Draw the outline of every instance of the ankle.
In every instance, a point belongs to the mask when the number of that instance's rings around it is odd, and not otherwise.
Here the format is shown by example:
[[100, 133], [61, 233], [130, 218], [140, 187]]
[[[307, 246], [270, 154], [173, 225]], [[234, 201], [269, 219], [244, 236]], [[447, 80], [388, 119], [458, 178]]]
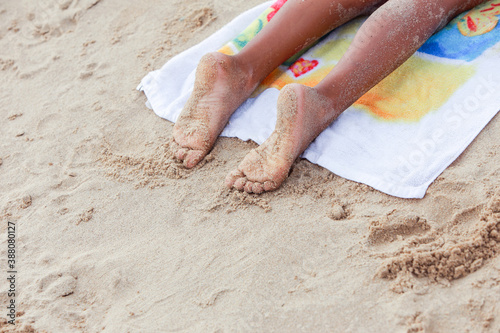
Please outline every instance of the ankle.
[[240, 70], [245, 79], [246, 88], [253, 91], [260, 83], [263, 80], [255, 67], [250, 63], [241, 59], [238, 55], [234, 55], [236, 56], [232, 56], [238, 69]]
[[321, 103], [321, 105], [325, 107], [326, 109], [333, 110], [338, 108], [335, 97], [334, 99], [333, 97], [334, 95], [329, 90], [324, 88], [325, 87], [317, 86], [312, 88], [320, 99]]

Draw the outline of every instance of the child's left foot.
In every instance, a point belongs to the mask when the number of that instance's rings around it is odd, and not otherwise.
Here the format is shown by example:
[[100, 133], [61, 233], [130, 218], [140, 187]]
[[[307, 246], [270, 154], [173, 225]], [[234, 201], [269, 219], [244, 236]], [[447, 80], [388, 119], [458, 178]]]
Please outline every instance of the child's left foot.
[[278, 100], [278, 117], [276, 127], [272, 134], [262, 145], [248, 153], [238, 167], [226, 177], [226, 186], [250, 193], [260, 193], [277, 189], [286, 178], [294, 161], [309, 145], [333, 120], [328, 114], [332, 114], [333, 104], [330, 99], [320, 94], [313, 88], [297, 84], [289, 84], [281, 90]]

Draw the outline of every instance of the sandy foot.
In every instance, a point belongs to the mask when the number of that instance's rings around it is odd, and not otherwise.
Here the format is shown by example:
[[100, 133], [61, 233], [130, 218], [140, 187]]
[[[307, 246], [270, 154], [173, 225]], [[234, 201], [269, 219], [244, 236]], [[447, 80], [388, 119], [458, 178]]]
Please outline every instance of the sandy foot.
[[332, 101], [328, 98], [318, 93], [315, 89], [298, 84], [289, 84], [281, 90], [278, 100], [278, 117], [276, 127], [272, 134], [262, 145], [248, 153], [238, 167], [226, 177], [226, 186], [250, 193], [260, 193], [277, 189], [286, 178], [294, 161], [309, 145], [339, 114], [334, 109]]
[[185, 168], [192, 168], [206, 156], [212, 148], [217, 138], [224, 128], [233, 112], [247, 99], [256, 87], [255, 83], [250, 82], [251, 75], [237, 62], [237, 58], [214, 52], [203, 56], [197, 68], [194, 89], [178, 119], [173, 128], [173, 135], [172, 150], [176, 158], [183, 162]]

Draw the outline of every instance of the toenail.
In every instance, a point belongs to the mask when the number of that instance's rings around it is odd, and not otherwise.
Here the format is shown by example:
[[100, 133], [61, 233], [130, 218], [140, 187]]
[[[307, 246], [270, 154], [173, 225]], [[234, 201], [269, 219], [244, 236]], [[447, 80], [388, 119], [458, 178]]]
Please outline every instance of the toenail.
[[189, 151], [185, 148], [182, 148], [178, 150], [176, 154], [177, 159], [181, 160], [185, 160], [184, 159], [186, 156], [188, 152]]
[[235, 169], [230, 172], [229, 176], [234, 179], [235, 178], [237, 178], [244, 177], [244, 173], [241, 171], [237, 169]]
[[247, 179], [243, 177], [238, 179], [234, 182], [234, 187], [239, 190], [243, 190], [244, 185], [245, 185], [247, 180], [245, 180]]
[[250, 193], [252, 193], [253, 182], [248, 181], [245, 185], [244, 188], [245, 192]]
[[229, 188], [231, 188], [234, 184], [237, 179], [242, 177], [244, 175], [238, 170], [233, 170], [226, 176], [225, 181], [225, 185]]
[[253, 193], [260, 194], [264, 191], [264, 189], [261, 183], [254, 183], [252, 187], [252, 189]]
[[276, 185], [274, 181], [268, 181], [264, 182], [264, 190], [267, 191], [271, 191], [275, 189], [276, 189], [277, 186]]
[[231, 175], [227, 175], [225, 181], [225, 185], [227, 188], [231, 188], [233, 186], [234, 182], [234, 180], [232, 176]]
[[189, 151], [185, 157], [184, 162], [184, 166], [189, 169], [194, 167], [195, 166], [203, 159], [204, 155], [205, 154], [201, 151], [193, 150]]

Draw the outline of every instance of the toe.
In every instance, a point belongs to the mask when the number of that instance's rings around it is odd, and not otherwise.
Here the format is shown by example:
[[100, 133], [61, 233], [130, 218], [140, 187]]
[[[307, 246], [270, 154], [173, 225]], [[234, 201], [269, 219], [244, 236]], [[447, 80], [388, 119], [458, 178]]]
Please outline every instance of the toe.
[[252, 188], [254, 183], [250, 181], [249, 182], [248, 180], [244, 186], [244, 191], [248, 193], [252, 193]]
[[226, 187], [230, 188], [233, 187], [234, 184], [237, 179], [244, 177], [244, 176], [243, 172], [242, 172], [237, 169], [236, 169], [232, 171], [226, 176], [225, 183]]
[[169, 143], [169, 149], [171, 153], [175, 156], [178, 150], [182, 148], [175, 140], [176, 139], [171, 138], [170, 142]]
[[277, 185], [274, 181], [265, 181], [263, 187], [264, 191], [271, 191], [275, 190], [278, 186]]
[[184, 162], [183, 163], [185, 167], [189, 169], [194, 167], [195, 166], [204, 158], [205, 154], [203, 151], [199, 150], [189, 150], [184, 158]]
[[175, 154], [175, 157], [179, 160], [183, 161], [188, 153], [188, 149], [184, 148], [179, 148]]
[[240, 191], [242, 191], [247, 181], [246, 177], [240, 177], [242, 178], [238, 178], [234, 183], [234, 188], [235, 188]]
[[257, 182], [253, 184], [252, 188], [252, 192], [258, 194], [262, 194], [260, 193], [264, 192], [264, 188], [262, 184]]

